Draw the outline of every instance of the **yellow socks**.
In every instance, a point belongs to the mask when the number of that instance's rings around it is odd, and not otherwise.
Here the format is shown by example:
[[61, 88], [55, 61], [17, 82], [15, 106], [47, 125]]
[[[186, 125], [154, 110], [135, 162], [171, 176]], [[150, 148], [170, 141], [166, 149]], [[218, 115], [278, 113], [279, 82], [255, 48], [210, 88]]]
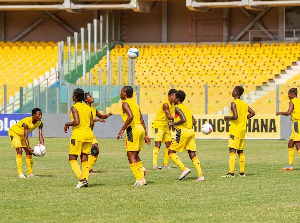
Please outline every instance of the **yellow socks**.
[[234, 173], [235, 166], [236, 160], [236, 153], [230, 153], [229, 160], [229, 173]]
[[131, 165], [130, 163], [130, 168], [136, 180], [137, 178], [137, 163], [132, 163]]
[[294, 155], [295, 151], [294, 148], [288, 148], [288, 152], [289, 162], [288, 160], [289, 165], [292, 165], [294, 160]]
[[89, 172], [89, 165], [88, 161], [84, 161], [83, 163], [82, 161], [82, 178], [85, 178], [88, 182]]
[[70, 160], [69, 162], [73, 171], [79, 180], [83, 179], [82, 176], [82, 172], [78, 163], [77, 160]]
[[297, 151], [299, 156], [300, 156], [300, 150]]
[[134, 163], [130, 164], [130, 167], [133, 174], [136, 180], [137, 181], [138, 181], [144, 178], [144, 174], [142, 166], [142, 162], [141, 161], [137, 163]]
[[16, 154], [16, 161], [18, 173], [18, 175], [21, 175], [22, 173], [22, 155], [18, 154]]
[[240, 173], [244, 173], [245, 171], [245, 157], [244, 153], [240, 153], [239, 155], [239, 159]]
[[165, 151], [164, 155], [164, 159], [163, 166], [168, 166], [169, 156], [168, 154], [169, 148], [166, 148]]
[[199, 157], [194, 157], [192, 160], [193, 163], [195, 168], [196, 168], [199, 178], [200, 177], [204, 176], [203, 175], [201, 168], [199, 159], [197, 158]]
[[33, 162], [32, 155], [26, 155], [26, 159], [27, 171], [28, 176], [29, 175], [33, 173], [32, 169], [33, 165]]
[[182, 172], [185, 168], [184, 164], [182, 163], [180, 159], [177, 155], [176, 153], [170, 153], [169, 156], [175, 164], [181, 168], [181, 170]]
[[157, 147], [156, 146], [153, 150], [153, 166], [157, 166], [157, 162], [158, 158], [159, 148]]
[[93, 167], [98, 158], [98, 156], [89, 155], [88, 160], [89, 168], [89, 172]]

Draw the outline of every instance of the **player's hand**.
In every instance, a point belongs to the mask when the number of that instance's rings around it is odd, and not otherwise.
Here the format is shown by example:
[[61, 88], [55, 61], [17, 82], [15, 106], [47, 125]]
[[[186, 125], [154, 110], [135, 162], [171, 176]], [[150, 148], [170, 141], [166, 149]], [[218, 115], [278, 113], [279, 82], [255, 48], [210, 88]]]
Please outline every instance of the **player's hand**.
[[281, 112], [276, 112], [276, 116], [281, 115]]
[[65, 125], [64, 128], [64, 132], [67, 133], [67, 131], [69, 128], [70, 127]]
[[147, 135], [145, 135], [145, 142], [148, 143], [146, 144], [150, 146], [151, 144], [151, 140], [149, 136]]
[[110, 113], [107, 114], [107, 118], [113, 115], [114, 114], [110, 112]]
[[175, 126], [174, 125], [174, 122], [170, 122], [167, 124], [171, 127]]
[[30, 147], [27, 147], [27, 149], [30, 155], [32, 155], [36, 156]]
[[97, 119], [97, 122], [101, 122], [105, 123], [105, 119]]
[[122, 137], [124, 130], [121, 129], [119, 133], [118, 134], [117, 139], [123, 138]]
[[224, 120], [227, 121], [229, 118], [229, 116], [224, 116]]

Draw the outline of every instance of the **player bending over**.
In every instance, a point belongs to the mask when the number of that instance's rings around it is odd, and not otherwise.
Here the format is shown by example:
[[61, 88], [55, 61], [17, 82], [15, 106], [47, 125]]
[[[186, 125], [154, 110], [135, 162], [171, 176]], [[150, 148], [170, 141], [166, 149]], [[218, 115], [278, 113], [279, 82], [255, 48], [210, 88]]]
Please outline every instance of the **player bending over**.
[[[108, 113], [107, 115], [103, 115], [99, 113], [99, 112], [95, 107], [91, 107], [91, 105], [93, 102], [94, 104], [94, 99], [90, 92], [88, 92], [84, 94], [85, 102], [88, 106], [90, 106], [92, 110], [93, 119], [94, 123], [97, 122], [105, 122], [104, 118], [105, 119], [106, 119], [112, 115], [112, 113]], [[99, 148], [97, 140], [95, 136], [95, 134], [93, 138], [91, 152], [88, 158], [89, 168], [89, 173], [93, 174], [96, 173], [96, 172], [92, 170], [92, 169], [98, 158], [99, 152]]]
[[171, 136], [171, 135], [168, 123], [174, 120], [175, 112], [175, 107], [174, 102], [176, 90], [175, 89], [171, 89], [168, 93], [168, 100], [165, 100], [161, 106], [160, 107], [155, 120], [153, 124], [153, 126], [155, 133], [154, 137], [155, 139], [155, 147], [153, 150], [153, 169], [156, 170], [161, 168], [157, 166], [158, 154], [161, 146], [161, 142], [165, 142], [166, 147], [164, 155], [164, 160], [162, 169], [163, 168], [169, 169], [168, 164], [169, 157], [168, 152], [172, 141]]
[[288, 96], [290, 100], [289, 105], [288, 111], [286, 112], [277, 112], [276, 115], [283, 115], [287, 116], [291, 115], [291, 119], [293, 123], [292, 130], [292, 131], [289, 142], [288, 143], [288, 158], [289, 156], [288, 162], [288, 166], [283, 168], [282, 167], [282, 171], [293, 171], [293, 167], [294, 155], [295, 152], [294, 147], [296, 146], [297, 151], [299, 156], [300, 156], [300, 129], [299, 131], [300, 125], [300, 101], [297, 97], [297, 88], [291, 88], [288, 92]]
[[[71, 125], [72, 127], [72, 133], [69, 145], [69, 162], [73, 170], [79, 181], [76, 188], [87, 187], [88, 185], [89, 170], [88, 159], [88, 155], [90, 154], [94, 135], [92, 131], [93, 124], [93, 119], [91, 107], [84, 103], [84, 91], [79, 88], [74, 90], [72, 98], [74, 102], [75, 102], [71, 108], [70, 117], [72, 122], [66, 122], [64, 128], [65, 134]], [[81, 158], [82, 170], [81, 170], [77, 160], [78, 155]]]
[[33, 161], [32, 154], [34, 155], [32, 150], [30, 144], [28, 137], [28, 134], [34, 130], [34, 129], [39, 128], [39, 138], [40, 144], [44, 145], [44, 140], [42, 132], [43, 125], [41, 121], [42, 117], [42, 111], [38, 108], [33, 108], [31, 117], [27, 117], [21, 120], [17, 123], [15, 125], [11, 126], [8, 132], [9, 138], [11, 142], [12, 147], [16, 150], [16, 161], [18, 173], [18, 178], [24, 178], [26, 177], [22, 172], [22, 150], [23, 148], [26, 154], [27, 176], [28, 177], [34, 177], [33, 170]]
[[175, 118], [175, 122], [169, 122], [169, 126], [176, 128], [176, 139], [172, 141], [169, 151], [169, 155], [172, 160], [175, 164], [181, 168], [181, 174], [179, 180], [183, 179], [191, 172], [189, 168], [185, 167], [176, 153], [177, 151], [181, 152], [186, 149], [192, 162], [194, 166], [197, 171], [198, 175], [197, 181], [203, 181], [205, 180], [201, 169], [200, 162], [196, 154], [196, 149], [195, 134], [193, 126], [197, 123], [193, 116], [190, 110], [182, 103], [185, 99], [186, 96], [184, 91], [178, 90], [175, 95], [175, 103], [176, 105], [175, 110], [175, 114], [178, 116]]
[[254, 117], [255, 113], [245, 102], [240, 99], [244, 91], [243, 87], [237, 86], [233, 89], [232, 96], [234, 100], [231, 104], [230, 116], [225, 116], [224, 119], [225, 121], [230, 120], [229, 135], [228, 143], [229, 151], [229, 173], [221, 177], [235, 177], [234, 170], [235, 172], [236, 157], [236, 153], [238, 153], [240, 170], [239, 176], [244, 177], [245, 175], [245, 163], [244, 146], [247, 122], [247, 119]]
[[144, 140], [149, 146], [151, 142], [146, 129], [145, 124], [138, 105], [135, 101], [132, 100], [133, 92], [133, 88], [130, 86], [126, 86], [121, 89], [120, 98], [123, 100], [122, 107], [123, 112], [121, 114], [122, 119], [124, 123], [123, 127], [121, 129], [118, 134], [117, 139], [121, 138], [126, 129], [125, 138], [125, 144], [127, 155], [131, 170], [136, 180], [134, 186], [140, 186], [147, 185], [143, 169], [143, 165], [141, 160], [139, 156], [139, 152], [143, 147]]

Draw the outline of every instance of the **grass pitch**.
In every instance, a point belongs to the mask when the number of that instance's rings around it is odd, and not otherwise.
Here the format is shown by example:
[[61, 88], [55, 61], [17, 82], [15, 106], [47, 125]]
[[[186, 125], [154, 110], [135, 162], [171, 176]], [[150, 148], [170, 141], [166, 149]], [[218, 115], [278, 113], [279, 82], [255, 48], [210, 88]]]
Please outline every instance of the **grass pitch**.
[[[281, 168], [287, 164], [287, 141], [275, 140], [246, 140], [245, 148], [246, 160], [246, 178], [223, 178], [219, 177], [228, 172], [228, 152], [226, 140], [197, 140], [198, 154], [206, 180], [205, 182], [196, 182], [196, 171], [186, 152], [178, 154], [186, 166], [192, 170], [191, 174], [182, 181], [177, 181], [180, 171], [170, 160], [171, 170], [152, 170], [152, 147], [145, 146], [141, 153], [141, 157], [147, 170], [148, 187], [133, 187], [134, 179], [130, 171], [124, 147], [124, 140], [106, 139], [98, 139], [100, 147], [100, 157], [94, 168], [100, 172], [89, 177], [90, 188], [74, 189], [77, 180], [68, 163], [68, 139], [45, 138], [47, 153], [45, 157], [39, 158], [34, 157], [34, 172], [38, 177], [34, 178], [18, 179], [15, 161], [15, 152], [10, 146], [8, 138], [0, 138], [1, 151], [0, 168], [0, 222], [300, 222], [300, 206], [298, 189], [300, 184], [300, 168], [290, 172], [282, 172]], [[159, 163], [162, 164], [164, 146], [159, 153]], [[300, 166], [300, 158], [295, 154], [295, 167]], [[26, 164], [23, 158], [23, 169], [26, 174]], [[37, 143], [37, 139], [33, 138], [31, 144]]]

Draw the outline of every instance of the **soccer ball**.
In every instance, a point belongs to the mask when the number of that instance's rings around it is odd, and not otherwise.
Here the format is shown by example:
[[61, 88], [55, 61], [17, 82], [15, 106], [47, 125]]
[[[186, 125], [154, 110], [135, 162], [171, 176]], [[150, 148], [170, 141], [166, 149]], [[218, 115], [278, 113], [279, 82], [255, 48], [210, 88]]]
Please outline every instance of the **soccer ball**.
[[136, 59], [139, 55], [139, 50], [136, 48], [130, 48], [127, 53], [128, 57], [132, 59]]
[[212, 132], [213, 128], [211, 124], [207, 123], [203, 124], [201, 128], [201, 132], [205, 134], [210, 134]]
[[33, 153], [37, 156], [41, 157], [45, 155], [46, 153], [46, 148], [45, 146], [41, 144], [36, 144], [38, 145], [34, 146], [34, 150]]

